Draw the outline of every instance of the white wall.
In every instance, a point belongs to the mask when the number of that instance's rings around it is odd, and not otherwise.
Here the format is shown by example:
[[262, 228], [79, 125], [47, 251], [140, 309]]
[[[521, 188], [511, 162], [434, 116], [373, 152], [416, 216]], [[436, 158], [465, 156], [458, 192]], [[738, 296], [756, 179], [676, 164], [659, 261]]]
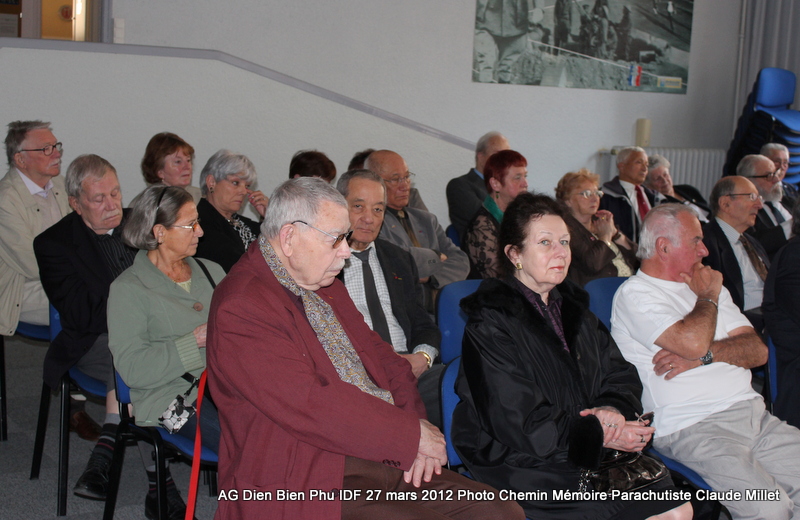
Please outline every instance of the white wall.
[[[740, 0], [721, 1], [695, 0], [688, 95], [655, 94], [472, 83], [471, 76], [475, 0], [405, 0], [397, 3], [384, 0], [349, 0], [333, 2], [314, 0], [230, 0], [222, 3], [215, 0], [114, 0], [113, 16], [125, 20], [125, 43], [218, 49], [472, 141], [491, 128], [505, 132], [514, 146], [530, 160], [531, 187], [550, 190], [564, 172], [583, 166], [594, 168], [596, 150], [615, 145], [633, 144], [635, 119], [646, 117], [653, 121], [651, 146], [662, 147], [727, 148], [732, 134], [732, 124], [741, 107], [733, 108]], [[437, 172], [449, 178], [466, 171], [468, 162], [451, 171]], [[412, 171], [432, 170], [409, 161]], [[395, 143], [401, 154], [409, 150], [405, 143]], [[363, 146], [375, 146], [368, 139]]]
[[[733, 106], [740, 0], [725, 2], [695, 1], [688, 95], [655, 94], [472, 83], [471, 78], [474, 0], [388, 2], [380, 0], [343, 0], [338, 2], [263, 0], [160, 0], [114, 0], [113, 15], [124, 22], [125, 43], [217, 49], [473, 142], [487, 130], [502, 130], [529, 161], [529, 183], [533, 189], [551, 191], [563, 173], [583, 166], [596, 169], [597, 149], [633, 143], [635, 119], [645, 117], [653, 120], [652, 147], [727, 148], [739, 109]], [[0, 122], [32, 118], [50, 119], [66, 147], [66, 162], [80, 153], [94, 152], [106, 156], [123, 174], [127, 200], [143, 186], [138, 167], [147, 139], [158, 131], [169, 130], [181, 135], [197, 149], [196, 175], [211, 153], [224, 146], [249, 155], [256, 164], [264, 191], [268, 192], [286, 177], [290, 157], [297, 149], [316, 148], [328, 153], [341, 172], [354, 152], [367, 147], [395, 149], [405, 157], [429, 208], [447, 223], [444, 187], [449, 178], [464, 173], [473, 164], [472, 154], [467, 150], [298, 91], [222, 63], [184, 58], [154, 58], [74, 52], [21, 50], [0, 47], [0, 66], [11, 73], [0, 75], [5, 101], [0, 107]]]
[[[139, 166], [147, 142], [154, 133], [170, 129], [188, 141], [196, 149], [195, 182], [208, 157], [222, 147], [246, 154], [257, 167], [260, 188], [268, 194], [287, 177], [290, 158], [296, 150], [315, 147], [325, 150], [342, 171], [355, 151], [364, 147], [364, 142], [376, 147], [388, 147], [401, 142], [411, 164], [426, 165], [426, 172], [458, 171], [473, 158], [468, 150], [217, 61], [210, 60], [3, 47], [0, 38], [0, 69], [16, 73], [0, 75], [0, 88], [6, 101], [0, 107], [0, 121], [7, 122], [19, 119], [42, 119], [52, 121], [56, 137], [64, 143], [63, 174], [70, 161], [81, 153], [96, 153], [108, 159], [120, 173], [125, 203], [145, 187]], [[447, 223], [446, 203], [432, 194], [444, 193], [446, 177], [424, 176], [418, 184], [431, 208]], [[72, 44], [72, 48], [92, 49], [92, 44]]]

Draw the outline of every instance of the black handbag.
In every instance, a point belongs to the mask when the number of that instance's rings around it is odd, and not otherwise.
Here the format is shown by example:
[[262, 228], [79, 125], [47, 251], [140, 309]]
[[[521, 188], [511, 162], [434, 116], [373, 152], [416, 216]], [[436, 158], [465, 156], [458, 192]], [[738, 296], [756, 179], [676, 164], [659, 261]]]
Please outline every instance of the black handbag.
[[587, 491], [589, 482], [595, 491], [602, 492], [609, 492], [613, 490], [623, 491], [635, 491], [662, 480], [670, 473], [663, 463], [641, 452], [627, 452], [615, 450], [609, 450], [597, 470], [585, 470], [581, 472], [580, 491]]

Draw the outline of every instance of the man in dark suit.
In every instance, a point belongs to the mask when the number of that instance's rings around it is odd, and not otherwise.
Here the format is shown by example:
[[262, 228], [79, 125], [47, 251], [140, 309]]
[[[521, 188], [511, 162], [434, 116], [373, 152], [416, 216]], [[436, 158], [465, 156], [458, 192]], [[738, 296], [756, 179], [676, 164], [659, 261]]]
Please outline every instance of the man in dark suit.
[[[337, 188], [347, 201], [352, 234], [350, 244], [352, 254], [339, 276], [368, 325], [410, 363], [431, 422], [438, 426], [440, 413], [438, 383], [442, 365], [433, 363], [438, 356], [441, 337], [440, 331], [422, 304], [422, 291], [417, 270], [411, 255], [400, 247], [378, 238], [383, 222], [386, 205], [386, 192], [382, 178], [370, 170], [347, 171], [338, 181]], [[365, 261], [369, 264], [369, 273], [365, 269]]]
[[670, 170], [670, 162], [663, 156], [656, 154], [648, 157], [649, 169], [644, 183], [645, 187], [662, 194], [665, 198], [665, 202], [681, 203], [690, 206], [695, 212], [702, 223], [708, 222], [711, 212], [710, 206], [695, 187], [687, 184], [681, 185], [673, 185]]
[[757, 189], [750, 180], [737, 176], [729, 176], [718, 180], [711, 193], [711, 200], [714, 216], [704, 227], [704, 243], [709, 252], [708, 256], [703, 259], [703, 263], [722, 273], [724, 286], [728, 289], [734, 302], [748, 319], [759, 333], [763, 331], [763, 318], [761, 307], [763, 296], [764, 284], [769, 266], [769, 260], [763, 248], [755, 239], [745, 233], [753, 224], [762, 205]]
[[792, 220], [791, 213], [793, 202], [785, 199], [780, 174], [780, 168], [776, 168], [772, 160], [762, 155], [752, 154], [744, 157], [736, 168], [736, 175], [750, 179], [757, 189], [764, 202], [763, 207], [758, 213], [753, 229], [749, 231], [763, 246], [770, 258], [783, 246], [791, 235]]
[[49, 347], [44, 364], [44, 381], [52, 388], [57, 388], [60, 379], [73, 365], [89, 376], [107, 382], [106, 415], [99, 441], [93, 451], [86, 469], [74, 488], [75, 495], [103, 501], [106, 495], [110, 462], [119, 418], [115, 389], [113, 364], [108, 347], [106, 306], [110, 283], [124, 270], [132, 264], [136, 251], [122, 243], [120, 234], [123, 216], [121, 192], [115, 169], [107, 160], [95, 155], [82, 155], [75, 159], [68, 168], [65, 181], [70, 206], [75, 210], [38, 236], [33, 243], [42, 283], [49, 300], [60, 313], [62, 330]]
[[628, 237], [631, 241], [638, 242], [642, 222], [648, 211], [663, 200], [663, 196], [649, 189], [642, 186], [648, 173], [648, 160], [646, 152], [641, 147], [627, 147], [619, 151], [617, 155], [617, 167], [620, 174], [604, 184], [602, 190], [605, 196], [600, 199], [600, 208], [611, 212], [620, 231]]
[[482, 136], [476, 144], [475, 155], [475, 166], [466, 174], [455, 178], [449, 181], [446, 188], [446, 193], [449, 211], [449, 216], [451, 223], [457, 231], [459, 237], [463, 236], [466, 229], [474, 217], [487, 195], [483, 173], [484, 166], [489, 157], [498, 151], [510, 149], [509, 144], [506, 138], [498, 132], [493, 131]]

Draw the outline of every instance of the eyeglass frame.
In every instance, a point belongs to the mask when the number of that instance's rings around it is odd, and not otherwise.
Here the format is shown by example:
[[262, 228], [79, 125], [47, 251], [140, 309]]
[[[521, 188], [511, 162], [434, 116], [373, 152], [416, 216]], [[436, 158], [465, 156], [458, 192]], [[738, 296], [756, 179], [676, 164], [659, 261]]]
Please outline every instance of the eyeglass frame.
[[604, 192], [599, 189], [595, 189], [597, 190], [584, 190], [576, 194], [583, 196], [586, 200], [587, 198], [588, 200], [591, 195], [595, 195], [599, 198], [602, 198], [604, 196]]
[[772, 178], [777, 177], [780, 171], [780, 168], [776, 170], [767, 174], [761, 175], [756, 175], [748, 176], [748, 178], [753, 178], [757, 179], [762, 178], [768, 179]]
[[[26, 152], [33, 152], [38, 151], [42, 152], [46, 156], [51, 156], [56, 149], [61, 154], [63, 150], [63, 142], [57, 142], [54, 144], [49, 144], [41, 148], [35, 149], [21, 149], [17, 151], [17, 153]], [[46, 152], [47, 149], [50, 149], [50, 153]]]
[[755, 202], [757, 200], [761, 201], [763, 204], [764, 200], [763, 197], [755, 193], [750, 192], [748, 193], [735, 193], [725, 194], [721, 196], [728, 196], [732, 197], [737, 196], [748, 196], [751, 202]]
[[292, 226], [297, 223], [302, 223], [309, 227], [322, 233], [334, 239], [334, 242], [331, 248], [335, 249], [344, 241], [349, 241], [349, 240], [353, 233], [353, 230], [341, 234], [337, 236], [327, 232], [312, 225], [302, 220], [296, 220], [291, 222]]
[[406, 176], [388, 179], [384, 179], [384, 182], [393, 186], [399, 185], [401, 181], [402, 182], [407, 182], [412, 185], [413, 180], [416, 176], [415, 173], [408, 171]]
[[201, 219], [197, 218], [192, 224], [186, 225], [177, 225], [175, 224], [169, 227], [174, 228], [191, 229], [193, 233], [194, 232], [195, 232], [197, 228], [200, 224]]

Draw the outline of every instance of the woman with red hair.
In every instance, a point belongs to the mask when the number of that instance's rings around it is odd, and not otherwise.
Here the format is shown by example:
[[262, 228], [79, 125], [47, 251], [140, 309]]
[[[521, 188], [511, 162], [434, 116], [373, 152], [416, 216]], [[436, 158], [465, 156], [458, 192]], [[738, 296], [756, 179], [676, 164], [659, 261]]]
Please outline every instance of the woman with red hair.
[[471, 267], [469, 278], [474, 279], [497, 277], [498, 273], [498, 258], [497, 238], [504, 211], [519, 193], [527, 192], [527, 160], [518, 152], [511, 150], [502, 150], [490, 156], [485, 165], [483, 174], [488, 194], [481, 207], [467, 229], [462, 247], [468, 255]]

